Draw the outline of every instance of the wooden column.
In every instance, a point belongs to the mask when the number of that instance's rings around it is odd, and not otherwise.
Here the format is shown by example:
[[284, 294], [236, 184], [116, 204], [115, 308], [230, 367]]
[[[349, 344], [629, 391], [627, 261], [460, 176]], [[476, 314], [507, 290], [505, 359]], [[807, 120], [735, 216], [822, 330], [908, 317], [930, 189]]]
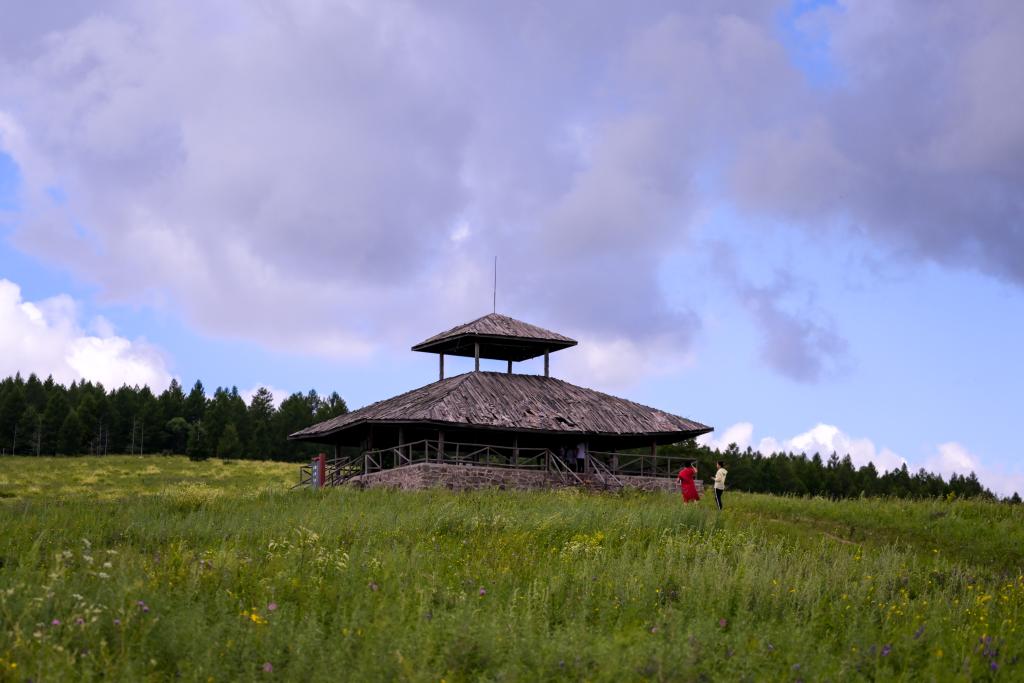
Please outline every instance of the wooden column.
[[444, 453], [444, 431], [439, 429], [438, 434], [438, 460], [439, 462], [443, 461]]
[[544, 357], [544, 376], [549, 378], [549, 351], [545, 348]]
[[439, 356], [439, 380], [444, 380], [444, 355], [442, 352]]
[[512, 361], [508, 360], [507, 370], [507, 374], [512, 374]]
[[398, 447], [395, 451], [395, 466], [398, 466], [402, 464], [401, 461], [403, 457], [404, 451], [403, 445], [404, 441], [404, 431], [402, 427], [399, 427], [398, 434]]
[[475, 342], [474, 347], [475, 345], [475, 371], [479, 372], [480, 366], [480, 347], [479, 342]]

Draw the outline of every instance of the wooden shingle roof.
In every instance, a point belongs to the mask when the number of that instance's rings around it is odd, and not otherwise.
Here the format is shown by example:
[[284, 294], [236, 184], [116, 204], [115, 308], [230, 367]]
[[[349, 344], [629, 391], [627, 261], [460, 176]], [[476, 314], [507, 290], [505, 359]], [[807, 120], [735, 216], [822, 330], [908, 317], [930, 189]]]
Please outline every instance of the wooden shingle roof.
[[442, 380], [320, 423], [292, 434], [291, 439], [318, 441], [365, 423], [420, 423], [433, 425], [559, 434], [626, 437], [653, 436], [678, 441], [711, 431], [711, 427], [651, 407], [582, 387], [554, 378], [534, 375], [487, 372], [470, 372]]
[[492, 313], [433, 336], [413, 346], [411, 350], [461, 356], [473, 357], [479, 343], [480, 358], [520, 361], [576, 345], [577, 341], [561, 334], [497, 313]]

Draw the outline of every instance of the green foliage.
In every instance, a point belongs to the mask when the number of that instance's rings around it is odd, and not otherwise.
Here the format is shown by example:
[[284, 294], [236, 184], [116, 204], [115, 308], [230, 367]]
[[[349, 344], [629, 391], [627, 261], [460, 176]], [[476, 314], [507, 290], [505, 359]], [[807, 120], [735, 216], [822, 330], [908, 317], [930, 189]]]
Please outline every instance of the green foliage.
[[82, 452], [83, 432], [82, 423], [76, 410], [71, 409], [66, 416], [59, 431], [58, 438], [58, 453], [65, 455], [78, 455]]
[[195, 423], [190, 426], [186, 449], [186, 453], [190, 459], [195, 461], [204, 460], [212, 456], [211, 442], [201, 421]]
[[0, 680], [362, 680], [961, 680], [1020, 679], [1024, 673], [1024, 578], [1020, 574], [1024, 536], [1024, 508], [981, 501], [806, 500], [730, 492], [724, 515], [708, 503], [683, 507], [673, 494], [590, 495], [573, 492], [405, 492], [378, 490], [287, 491], [295, 466], [267, 463], [107, 457], [70, 459], [0, 458], [0, 620]]
[[237, 459], [241, 457], [243, 453], [242, 444], [234, 423], [229, 423], [223, 430], [217, 445], [217, 456], [226, 459]]
[[172, 452], [179, 453], [186, 452], [188, 435], [190, 427], [187, 421], [182, 417], [178, 416], [168, 420], [165, 426], [165, 431], [168, 436], [168, 443]]
[[[0, 454], [48, 455], [78, 453], [97, 455], [112, 453], [158, 454], [187, 453], [197, 459], [213, 456], [229, 422], [234, 424], [239, 445], [231, 450], [246, 458], [289, 460], [304, 460], [320, 450], [316, 445], [288, 441], [287, 435], [318, 421], [348, 412], [345, 402], [336, 391], [323, 400], [314, 390], [306, 394], [298, 393], [280, 409], [275, 409], [272, 395], [265, 387], [257, 391], [248, 406], [236, 387], [215, 389], [213, 399], [207, 400], [202, 382], [197, 380], [187, 395], [176, 379], [157, 396], [148, 387], [122, 386], [108, 392], [102, 385], [85, 381], [75, 382], [66, 387], [48, 378], [44, 383], [33, 373], [26, 381], [19, 375], [0, 379]], [[81, 430], [80, 439], [73, 448], [61, 442], [61, 429], [71, 409], [76, 411]]]

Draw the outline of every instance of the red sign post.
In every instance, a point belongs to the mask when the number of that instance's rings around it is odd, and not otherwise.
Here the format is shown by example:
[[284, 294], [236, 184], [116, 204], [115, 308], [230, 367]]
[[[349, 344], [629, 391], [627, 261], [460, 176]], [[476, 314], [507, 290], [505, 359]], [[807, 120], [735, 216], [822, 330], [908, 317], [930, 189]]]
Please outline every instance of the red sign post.
[[315, 470], [314, 485], [315, 488], [323, 488], [325, 485], [326, 463], [326, 453], [320, 453], [314, 460], [314, 472]]

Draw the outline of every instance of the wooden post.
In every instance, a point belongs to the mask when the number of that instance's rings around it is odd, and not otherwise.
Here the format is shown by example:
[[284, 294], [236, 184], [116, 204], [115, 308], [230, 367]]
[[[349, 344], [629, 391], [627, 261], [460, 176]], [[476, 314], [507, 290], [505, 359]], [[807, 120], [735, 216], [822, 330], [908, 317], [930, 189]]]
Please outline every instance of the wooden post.
[[444, 456], [444, 431], [439, 429], [438, 434], [438, 461], [442, 463]]
[[316, 478], [317, 488], [325, 488], [326, 462], [326, 455], [323, 453], [319, 453], [315, 461], [316, 472], [317, 472]]
[[653, 475], [657, 475], [657, 466], [656, 453], [657, 445], [656, 441], [652, 441], [650, 452], [652, 459], [652, 463], [651, 467]]
[[444, 355], [442, 352], [439, 356], [439, 381], [444, 379]]
[[544, 376], [549, 378], [549, 351], [545, 348], [544, 357]]
[[475, 342], [474, 347], [475, 345], [475, 371], [479, 372], [480, 366], [480, 347], [479, 342]]
[[512, 374], [512, 360], [508, 360], [507, 370], [507, 374]]
[[[516, 437], [513, 441], [513, 456], [512, 461], [513, 459], [512, 465], [517, 466], [518, 464], [518, 454], [519, 456], [518, 440]], [[511, 364], [511, 360], [509, 363]]]
[[404, 431], [402, 427], [399, 427], [398, 434], [398, 446], [395, 450], [396, 457], [395, 458], [395, 467], [399, 466], [402, 464], [404, 436]]

